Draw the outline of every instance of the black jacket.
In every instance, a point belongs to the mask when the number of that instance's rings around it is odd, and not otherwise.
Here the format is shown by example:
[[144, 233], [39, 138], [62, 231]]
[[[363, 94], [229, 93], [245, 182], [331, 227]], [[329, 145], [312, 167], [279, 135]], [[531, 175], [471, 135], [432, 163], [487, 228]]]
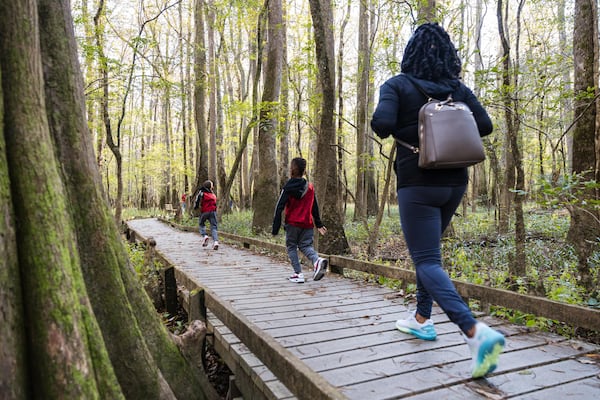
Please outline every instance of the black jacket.
[[[380, 88], [379, 102], [371, 119], [371, 128], [380, 138], [386, 138], [391, 135], [418, 147], [418, 113], [421, 106], [426, 103], [427, 99], [423, 93], [402, 73], [386, 81]], [[423, 169], [418, 167], [418, 155], [403, 146], [397, 146], [397, 151], [395, 163], [395, 170], [397, 177], [397, 187], [414, 186], [457, 186], [466, 184], [468, 177], [466, 168], [432, 170]], [[435, 82], [410, 77], [430, 96], [436, 99], [445, 100], [451, 92], [454, 100], [466, 103], [472, 111], [481, 136], [489, 135], [493, 129], [491, 120], [487, 113], [470, 89], [458, 80], [446, 80]]]
[[197, 209], [201, 206], [203, 197], [205, 193], [214, 193], [209, 189], [203, 186], [202, 186], [197, 193], [196, 198], [195, 196], [194, 202], [193, 209]]

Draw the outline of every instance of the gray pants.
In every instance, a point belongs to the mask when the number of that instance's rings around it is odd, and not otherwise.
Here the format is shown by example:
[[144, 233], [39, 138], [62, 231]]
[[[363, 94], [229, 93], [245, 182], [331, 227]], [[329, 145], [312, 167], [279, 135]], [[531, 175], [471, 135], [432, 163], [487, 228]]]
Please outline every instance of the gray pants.
[[204, 236], [206, 235], [206, 227], [205, 225], [208, 220], [210, 225], [211, 234], [213, 241], [218, 241], [217, 220], [216, 214], [215, 210], [210, 212], [202, 213], [199, 219], [199, 230], [201, 235]]
[[289, 225], [285, 225], [284, 227], [286, 234], [286, 246], [288, 255], [295, 273], [301, 273], [302, 271], [298, 254], [298, 249], [310, 260], [313, 265], [318, 261], [318, 253], [313, 249], [314, 231], [312, 228], [308, 229], [301, 228]]

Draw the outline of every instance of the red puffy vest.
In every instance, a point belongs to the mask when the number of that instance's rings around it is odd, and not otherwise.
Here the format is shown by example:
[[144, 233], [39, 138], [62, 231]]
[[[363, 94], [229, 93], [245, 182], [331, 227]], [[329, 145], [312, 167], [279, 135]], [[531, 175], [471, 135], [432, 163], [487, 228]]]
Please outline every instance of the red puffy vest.
[[216, 199], [217, 201], [217, 199], [215, 194], [211, 192], [204, 192], [202, 197], [201, 206], [201, 212], [203, 213], [212, 211], [216, 211], [217, 207]]
[[308, 188], [304, 196], [299, 199], [289, 195], [285, 210], [285, 221], [287, 224], [305, 229], [313, 228], [312, 210], [314, 201], [314, 187], [312, 183], [308, 183]]

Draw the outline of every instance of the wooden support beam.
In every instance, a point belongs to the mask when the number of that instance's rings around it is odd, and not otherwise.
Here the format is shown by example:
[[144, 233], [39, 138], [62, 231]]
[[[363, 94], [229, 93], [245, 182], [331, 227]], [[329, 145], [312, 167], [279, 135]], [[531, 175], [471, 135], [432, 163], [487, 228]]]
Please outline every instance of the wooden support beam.
[[206, 307], [235, 334], [274, 374], [296, 397], [302, 400], [341, 400], [347, 398], [342, 392], [310, 368], [273, 338], [245, 317], [238, 314], [230, 304], [220, 299], [213, 291], [204, 288]]
[[162, 275], [164, 286], [164, 293], [165, 307], [167, 312], [171, 315], [176, 315], [177, 313], [178, 306], [177, 289], [177, 285], [175, 277], [175, 268], [172, 266], [162, 269]]

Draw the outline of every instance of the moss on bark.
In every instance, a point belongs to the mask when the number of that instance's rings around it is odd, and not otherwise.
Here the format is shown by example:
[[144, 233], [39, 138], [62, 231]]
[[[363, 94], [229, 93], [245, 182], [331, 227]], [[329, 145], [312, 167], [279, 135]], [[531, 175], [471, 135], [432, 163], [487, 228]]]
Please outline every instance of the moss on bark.
[[29, 395], [27, 388], [26, 372], [27, 366], [25, 357], [26, 351], [22, 296], [17, 255], [17, 247], [14, 226], [14, 216], [12, 209], [10, 190], [10, 183], [6, 158], [6, 149], [3, 132], [3, 110], [2, 91], [0, 85], [0, 254], [3, 254], [0, 258], [0, 372], [0, 399], [26, 399]]
[[0, 120], [0, 210], [4, 217], [0, 223], [0, 249], [6, 256], [0, 263], [0, 364], [3, 374], [0, 378], [0, 397], [10, 399], [28, 398], [143, 399], [204, 399], [199, 382], [172, 341], [135, 276], [103, 192], [85, 119], [82, 77], [77, 60], [75, 40], [68, 2], [18, 0], [0, 6], [0, 67], [5, 115]]

